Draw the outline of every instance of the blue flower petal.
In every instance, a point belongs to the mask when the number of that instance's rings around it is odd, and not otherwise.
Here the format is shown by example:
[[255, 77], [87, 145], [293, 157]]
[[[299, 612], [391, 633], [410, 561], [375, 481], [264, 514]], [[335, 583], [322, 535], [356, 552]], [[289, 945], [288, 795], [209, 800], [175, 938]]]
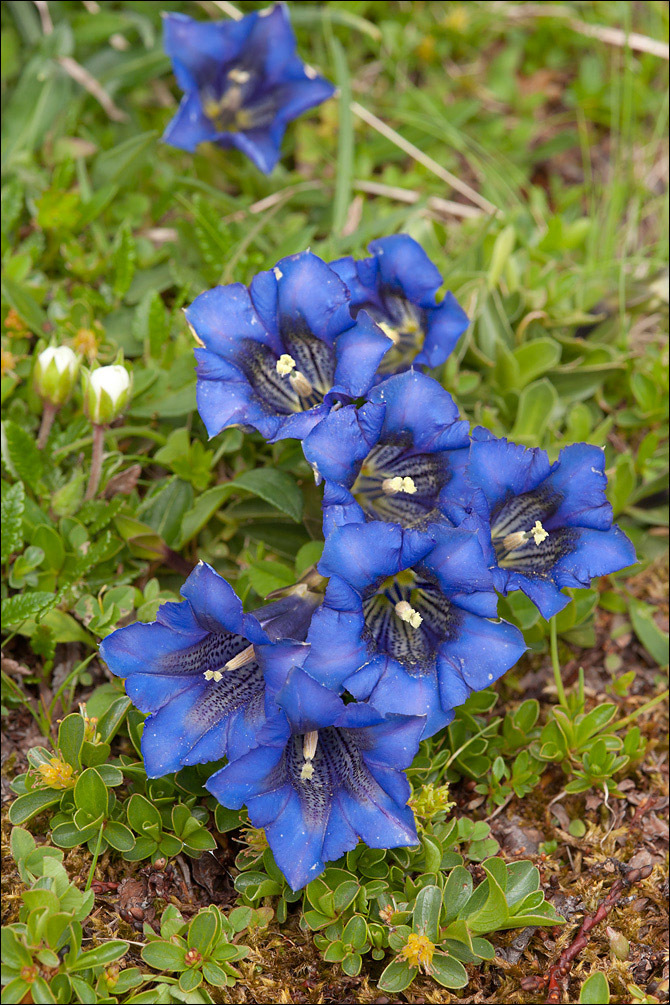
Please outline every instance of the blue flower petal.
[[302, 412], [297, 412], [281, 418], [274, 433], [268, 435], [263, 433], [259, 425], [255, 425], [270, 443], [289, 438], [301, 440], [307, 436], [328, 414], [330, 409], [328, 404], [322, 404]]
[[[421, 738], [426, 738], [433, 735], [452, 721], [453, 717], [452, 707], [443, 708], [440, 702], [439, 690], [435, 670], [422, 674], [410, 674], [395, 660], [387, 659], [384, 671], [369, 695], [369, 701], [382, 712], [417, 717], [422, 724], [421, 731]], [[358, 687], [355, 693], [351, 688], [357, 685], [347, 680], [346, 687], [358, 696]]]
[[355, 480], [360, 465], [378, 438], [384, 419], [385, 410], [384, 405], [369, 403], [358, 409], [353, 404], [332, 412], [303, 440], [303, 451], [308, 462], [326, 480], [350, 486]]
[[369, 249], [377, 258], [381, 283], [400, 290], [404, 296], [423, 307], [435, 307], [435, 295], [442, 283], [442, 277], [421, 246], [408, 235], [398, 234], [376, 240], [369, 245]]
[[301, 889], [324, 870], [323, 851], [324, 838], [328, 822], [328, 816], [311, 821], [306, 820], [302, 805], [297, 793], [292, 792], [283, 810], [276, 819], [265, 826], [266, 835], [277, 864], [293, 890]]
[[[436, 575], [443, 591], [449, 595], [457, 594], [491, 593], [494, 587], [492, 574], [482, 550], [478, 535], [475, 531], [446, 527], [435, 533], [435, 546], [425, 558], [424, 563], [428, 569]], [[495, 598], [493, 598], [493, 608], [490, 616], [495, 616]]]
[[[286, 68], [292, 64], [296, 48], [296, 39], [291, 25], [287, 8], [280, 2], [259, 12], [251, 27], [248, 42], [248, 48], [253, 59], [262, 65], [264, 82], [269, 87], [275, 86], [284, 79]], [[298, 66], [302, 65], [298, 60]]]
[[262, 745], [255, 748], [245, 755], [231, 762], [210, 777], [204, 785], [224, 806], [233, 809], [239, 809], [252, 798], [279, 788], [282, 783], [277, 779], [275, 769], [283, 755], [283, 746]]
[[500, 588], [500, 592], [504, 594], [517, 590], [522, 591], [536, 606], [545, 619], [553, 617], [569, 603], [570, 599], [551, 579], [539, 577], [528, 577], [513, 570], [500, 570], [506, 574], [505, 582]]
[[438, 382], [420, 372], [411, 370], [386, 379], [370, 393], [370, 401], [387, 406], [382, 436], [407, 430], [412, 433], [414, 449], [418, 452], [429, 452], [465, 448], [469, 446], [468, 425], [467, 421], [458, 421], [458, 409], [451, 396]]
[[479, 426], [473, 433], [468, 466], [468, 477], [473, 486], [482, 490], [491, 505], [504, 499], [510, 493], [516, 495], [522, 494], [535, 488], [550, 474], [551, 468], [546, 452], [538, 448], [528, 448], [509, 442], [505, 438], [497, 439]]
[[384, 848], [415, 845], [419, 843], [412, 812], [408, 807], [400, 807], [373, 779], [366, 788], [367, 800], [361, 800], [345, 789], [340, 789], [336, 797], [344, 816], [352, 828], [370, 848]]
[[334, 95], [336, 88], [329, 81], [320, 76], [312, 78], [305, 76], [302, 64], [299, 71], [300, 76], [283, 84], [281, 88], [281, 101], [274, 127], [281, 124], [282, 132], [285, 124], [301, 115], [306, 111], [324, 102]]
[[440, 646], [437, 663], [437, 673], [441, 702], [443, 709], [454, 708], [462, 704], [473, 690], [481, 690], [487, 687], [514, 665], [527, 649], [522, 634], [516, 627], [504, 621], [493, 622], [466, 612], [461, 612], [458, 633]]
[[336, 528], [352, 523], [365, 523], [365, 517], [364, 512], [348, 489], [328, 481], [324, 487], [324, 492], [322, 501], [323, 521], [323, 530], [324, 538], [328, 538]]
[[616, 524], [609, 531], [602, 531], [585, 528], [576, 529], [576, 544], [570, 552], [560, 559], [555, 568], [555, 579], [561, 586], [580, 587], [588, 587], [593, 578], [615, 572], [632, 565], [636, 562], [636, 554], [631, 542]]
[[[423, 729], [422, 717], [409, 714], [388, 715], [379, 723], [370, 727], [361, 741], [366, 762], [369, 766], [373, 764], [396, 768], [406, 768], [410, 767], [417, 752]], [[401, 800], [402, 804], [407, 801], [408, 796]]]
[[127, 677], [124, 684], [126, 692], [138, 709], [146, 714], [154, 714], [177, 697], [199, 683], [199, 675], [173, 673], [169, 674], [135, 672]]
[[279, 123], [268, 129], [250, 129], [238, 132], [226, 133], [220, 136], [217, 141], [224, 146], [234, 146], [247, 156], [263, 174], [271, 174], [280, 157], [280, 147], [284, 129]]
[[[200, 360], [198, 368], [199, 374], [196, 392], [197, 408], [210, 438], [219, 433], [222, 429], [232, 425], [238, 425], [255, 428], [268, 440], [281, 430], [282, 422], [280, 416], [269, 413], [268, 408], [257, 397], [246, 378], [234, 367], [205, 350], [195, 350], [196, 355]], [[226, 366], [225, 379], [217, 379], [217, 372], [223, 377], [223, 366]], [[220, 361], [220, 365], [211, 365], [212, 358]]]
[[274, 270], [278, 285], [278, 308], [281, 329], [293, 331], [303, 325], [314, 335], [331, 345], [336, 337], [353, 325], [349, 309], [349, 293], [339, 277], [318, 257], [308, 251], [290, 256], [279, 261]]
[[433, 546], [434, 542], [428, 535], [412, 530], [404, 530], [397, 525], [373, 521], [364, 525], [357, 524], [338, 528], [326, 541], [322, 558], [318, 566], [323, 575], [337, 574], [357, 590], [362, 590], [379, 579], [411, 567], [423, 559]]
[[337, 364], [334, 377], [334, 386], [354, 398], [360, 397], [367, 393], [373, 383], [377, 369], [384, 355], [393, 343], [372, 320], [364, 310], [357, 314], [356, 324], [337, 338]]
[[246, 42], [258, 16], [254, 14], [237, 21], [230, 20], [218, 22], [204, 21], [200, 22], [180, 13], [170, 13], [163, 16], [163, 41], [165, 52], [172, 59], [175, 75], [180, 87], [186, 91], [195, 89], [213, 79], [221, 65], [235, 60]]
[[367, 659], [367, 649], [362, 637], [364, 626], [364, 618], [361, 610], [346, 611], [334, 610], [329, 606], [322, 606], [313, 616], [308, 636], [308, 640], [312, 647], [308, 664], [306, 668], [312, 676], [327, 687], [338, 690], [342, 687], [344, 680], [362, 665]]
[[217, 131], [213, 124], [204, 114], [198, 92], [190, 91], [183, 96], [177, 114], [171, 119], [162, 136], [163, 141], [173, 146], [193, 153], [200, 143], [215, 140], [217, 136]]
[[331, 804], [329, 820], [323, 843], [322, 858], [324, 862], [335, 861], [347, 852], [354, 849], [358, 843], [358, 836], [352, 828], [343, 813], [338, 801], [334, 799]]
[[563, 496], [559, 509], [546, 522], [546, 529], [550, 531], [556, 526], [587, 527], [601, 531], [608, 531], [612, 524], [612, 508], [605, 496], [607, 479], [604, 473], [605, 459], [604, 451], [599, 447], [583, 443], [579, 443], [563, 448], [560, 453], [557, 464], [545, 483]]
[[438, 307], [427, 311], [428, 322], [423, 347], [414, 359], [414, 365], [426, 365], [430, 367], [437, 367], [445, 361], [454, 349], [461, 335], [465, 332], [469, 325], [469, 319], [451, 292], [448, 292]]
[[170, 608], [180, 607], [179, 613], [181, 630], [177, 631], [172, 627], [157, 622], [151, 623], [138, 622], [117, 630], [105, 638], [100, 644], [100, 654], [110, 669], [116, 676], [125, 677], [139, 673], [150, 674], [158, 674], [165, 673], [167, 660], [172, 669], [174, 661], [169, 659], [173, 654], [194, 645], [205, 637], [206, 631], [196, 621], [186, 604], [169, 604]]
[[304, 671], [297, 667], [288, 672], [284, 686], [276, 695], [276, 702], [283, 710], [289, 721], [293, 731], [297, 733], [307, 733], [336, 723], [343, 717], [346, 707], [336, 693], [316, 681]]
[[182, 587], [180, 592], [189, 602], [199, 623], [206, 631], [219, 633], [223, 630], [241, 635], [252, 644], [263, 644], [270, 640], [253, 615], [243, 613], [242, 604], [232, 587], [207, 564], [200, 561]]
[[272, 644], [257, 647], [255, 653], [264, 676], [267, 691], [272, 697], [273, 703], [277, 693], [283, 688], [289, 673], [294, 667], [302, 667], [310, 651], [310, 645], [304, 642], [284, 639]]
[[184, 312], [188, 322], [206, 347], [233, 363], [237, 362], [241, 353], [244, 349], [243, 340], [249, 339], [266, 345], [278, 355], [284, 351], [279, 340], [264, 327], [256, 311], [248, 289], [240, 283], [233, 283], [226, 286], [218, 286], [199, 295]]

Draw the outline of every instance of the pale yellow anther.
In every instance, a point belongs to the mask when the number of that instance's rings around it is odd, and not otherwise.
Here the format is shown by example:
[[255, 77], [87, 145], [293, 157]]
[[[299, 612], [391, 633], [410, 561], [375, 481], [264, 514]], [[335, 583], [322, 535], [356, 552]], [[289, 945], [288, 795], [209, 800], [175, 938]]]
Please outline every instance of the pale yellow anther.
[[244, 84], [250, 79], [250, 72], [237, 68], [233, 68], [227, 74], [228, 78], [239, 84]]
[[392, 478], [387, 478], [382, 481], [382, 491], [388, 495], [396, 494], [402, 492], [409, 494], [415, 494], [417, 490], [413, 479], [409, 477], [396, 476]]
[[541, 522], [538, 519], [529, 533], [533, 536], [536, 546], [539, 546], [549, 535], [547, 531], [543, 527]]
[[311, 780], [314, 774], [314, 768], [312, 763], [316, 753], [318, 741], [318, 731], [310, 731], [303, 736], [303, 755], [305, 762], [302, 767], [300, 776], [301, 780]]
[[208, 670], [204, 672], [204, 676], [207, 681], [212, 680], [218, 683], [223, 677], [223, 673], [219, 670]]
[[401, 620], [409, 624], [412, 628], [417, 629], [421, 624], [423, 620], [422, 616], [406, 601], [403, 600], [395, 604], [395, 612]]
[[198, 335], [195, 329], [191, 323], [187, 321], [188, 326], [194, 339], [199, 346], [205, 347], [205, 344]]
[[295, 369], [296, 363], [294, 359], [291, 355], [284, 353], [278, 358], [276, 365], [276, 371], [281, 376], [285, 376], [291, 373], [291, 371]]
[[527, 535], [525, 531], [518, 531], [506, 535], [503, 541], [503, 545], [506, 551], [512, 551], [524, 544], [527, 539]]
[[309, 397], [313, 392], [313, 388], [310, 382], [301, 372], [296, 370], [295, 372], [290, 374], [289, 380], [294, 391], [301, 397]]
[[279, 280], [283, 278], [283, 274], [281, 270], [276, 266], [272, 270], [277, 280]]

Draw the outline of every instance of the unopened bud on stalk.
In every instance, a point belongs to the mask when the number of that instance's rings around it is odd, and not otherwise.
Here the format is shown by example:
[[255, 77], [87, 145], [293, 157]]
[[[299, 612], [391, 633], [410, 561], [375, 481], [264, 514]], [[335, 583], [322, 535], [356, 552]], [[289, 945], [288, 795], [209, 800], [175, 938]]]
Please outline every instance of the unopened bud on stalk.
[[87, 416], [94, 425], [108, 425], [123, 413], [129, 401], [131, 388], [131, 377], [127, 369], [121, 363], [97, 368], [92, 371], [83, 370], [84, 382], [84, 409]]
[[80, 365], [79, 359], [72, 349], [67, 346], [50, 346], [43, 350], [37, 357], [33, 371], [33, 383], [36, 393], [46, 402], [57, 408], [66, 402], [74, 389]]

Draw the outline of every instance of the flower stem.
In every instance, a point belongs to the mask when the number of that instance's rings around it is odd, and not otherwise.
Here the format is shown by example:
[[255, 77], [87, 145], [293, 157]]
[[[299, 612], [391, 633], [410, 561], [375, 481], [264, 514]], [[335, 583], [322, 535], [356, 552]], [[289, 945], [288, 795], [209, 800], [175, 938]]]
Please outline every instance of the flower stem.
[[95, 868], [99, 857], [103, 834], [104, 824], [104, 820], [100, 826], [97, 842], [84, 892], [87, 892], [90, 888], [93, 880]]
[[618, 730], [622, 727], [627, 725], [632, 722], [641, 715], [649, 711], [657, 705], [668, 699], [669, 690], [666, 690], [638, 708], [638, 709], [622, 719], [614, 723], [615, 728]]
[[567, 699], [565, 690], [562, 679], [560, 661], [559, 663], [557, 632], [556, 617], [550, 618], [550, 644], [551, 658], [555, 683], [560, 705], [567, 709]]
[[43, 449], [47, 441], [58, 409], [57, 406], [46, 400], [44, 403], [42, 418], [39, 432], [37, 440], [37, 446], [39, 450]]
[[104, 437], [105, 430], [103, 425], [93, 424], [92, 452], [90, 472], [88, 485], [84, 499], [87, 501], [94, 499], [97, 493], [101, 476], [103, 455]]

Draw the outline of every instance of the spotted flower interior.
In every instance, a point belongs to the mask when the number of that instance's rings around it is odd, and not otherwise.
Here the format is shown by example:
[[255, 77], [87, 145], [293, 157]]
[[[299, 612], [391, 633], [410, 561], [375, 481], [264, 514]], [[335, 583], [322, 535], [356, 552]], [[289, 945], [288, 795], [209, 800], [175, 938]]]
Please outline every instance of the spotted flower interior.
[[440, 519], [441, 515], [438, 506], [438, 497], [448, 480], [448, 465], [444, 455], [414, 452], [413, 438], [409, 433], [393, 435], [374, 446], [361, 465], [360, 471], [351, 489], [353, 495], [369, 519], [393, 522], [405, 528], [423, 527], [432, 520]]

